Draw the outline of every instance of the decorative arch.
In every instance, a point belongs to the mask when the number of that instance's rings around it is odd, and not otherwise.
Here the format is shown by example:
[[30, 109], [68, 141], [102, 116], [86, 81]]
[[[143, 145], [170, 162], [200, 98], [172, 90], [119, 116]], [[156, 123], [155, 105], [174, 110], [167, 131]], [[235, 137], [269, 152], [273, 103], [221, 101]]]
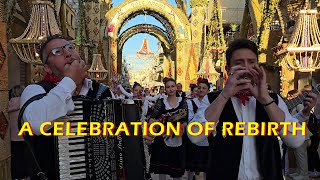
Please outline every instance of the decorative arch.
[[[157, 20], [164, 26], [166, 34], [168, 34], [169, 38], [173, 39], [174, 41], [175, 37], [175, 36], [173, 28], [169, 22], [168, 21], [168, 20], [163, 17], [159, 14], [151, 11], [138, 11], [132, 14], [128, 17], [125, 20], [122, 24], [121, 27], [122, 27], [131, 19], [138, 15], [144, 14], [148, 14], [148, 15], [153, 17]], [[120, 27], [119, 32], [121, 29]]]
[[190, 28], [190, 24], [187, 18], [181, 10], [173, 6], [166, 1], [162, 0], [138, 0], [140, 1], [132, 0], [127, 0], [114, 8], [107, 12], [105, 17], [106, 17], [108, 24], [108, 28], [106, 32], [106, 36], [115, 39], [117, 39], [119, 31], [127, 19], [138, 12], [140, 14], [153, 12], [160, 15], [166, 19], [173, 28], [176, 40], [191, 40]]
[[123, 46], [128, 39], [137, 34], [142, 33], [147, 33], [153, 36], [163, 43], [164, 43], [167, 49], [169, 49], [173, 48], [173, 42], [172, 40], [166, 32], [159, 27], [151, 24], [138, 24], [128, 29], [121, 34], [118, 39], [118, 49], [121, 50], [122, 50]]
[[168, 37], [171, 37], [164, 30], [157, 26], [150, 24], [138, 24], [128, 29], [122, 33], [119, 37], [117, 41], [117, 45], [118, 49], [117, 54], [117, 69], [120, 69], [122, 64], [122, 50], [125, 43], [125, 42], [133, 36], [140, 33], [147, 33], [153, 36], [158, 39], [161, 43], [163, 50], [170, 58], [171, 60], [171, 52], [173, 51], [174, 47], [172, 39]]
[[[191, 26], [187, 16], [182, 10], [169, 4], [166, 0], [125, 0], [124, 2], [113, 8], [108, 11], [105, 16], [107, 21], [107, 25], [105, 35], [108, 45], [108, 51], [104, 53], [107, 55], [106, 62], [109, 65], [110, 75], [117, 73], [121, 71], [122, 62], [121, 53], [122, 49], [117, 46], [123, 44], [123, 40], [119, 33], [121, 28], [132, 18], [140, 14], [144, 14], [152, 16], [160, 22], [165, 27], [165, 31], [161, 32], [160, 28], [152, 32], [148, 31], [147, 33], [153, 35], [162, 42], [162, 47], [164, 47], [164, 53], [168, 60], [169, 68], [168, 72], [173, 72], [173, 77], [180, 82], [184, 81], [185, 68], [185, 62], [184, 64], [185, 54], [184, 49], [186, 48], [186, 44], [190, 44], [191, 40]], [[170, 44], [170, 50], [166, 52], [165, 44]]]

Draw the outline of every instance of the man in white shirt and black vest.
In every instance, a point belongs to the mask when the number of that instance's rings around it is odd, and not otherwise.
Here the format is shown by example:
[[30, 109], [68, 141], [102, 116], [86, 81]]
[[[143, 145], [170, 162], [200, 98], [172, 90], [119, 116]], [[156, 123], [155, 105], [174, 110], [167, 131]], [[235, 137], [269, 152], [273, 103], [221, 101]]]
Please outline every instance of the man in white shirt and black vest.
[[[71, 96], [78, 95], [83, 95], [88, 97], [97, 98], [97, 94], [101, 98], [114, 97], [113, 93], [106, 86], [95, 81], [86, 78], [88, 69], [84, 62], [80, 57], [78, 52], [74, 49], [72, 45], [65, 37], [58, 35], [53, 35], [46, 40], [41, 46], [40, 53], [40, 57], [43, 62], [46, 73], [44, 80], [36, 84], [32, 84], [26, 87], [21, 96], [20, 107], [21, 107], [31, 98], [44, 93], [48, 93], [45, 96], [38, 100], [31, 102], [26, 108], [23, 114], [22, 118], [24, 122], [29, 122], [36, 136], [30, 137], [35, 145], [33, 148], [41, 169], [49, 180], [54, 180], [58, 179], [56, 169], [59, 162], [55, 161], [54, 150], [54, 137], [41, 135], [40, 130], [41, 124], [45, 122], [52, 122], [64, 116], [69, 112], [73, 111], [75, 106]], [[36, 169], [35, 167], [31, 179], [39, 179], [36, 174]], [[53, 132], [53, 126], [45, 129], [46, 132]], [[87, 110], [83, 113], [88, 113]]]
[[[222, 135], [222, 129], [225, 122], [237, 123], [238, 122], [245, 122], [244, 131], [247, 135], [248, 122], [256, 122], [260, 124], [263, 122], [298, 122], [298, 119], [307, 119], [310, 114], [310, 110], [314, 107], [316, 100], [316, 95], [311, 93], [305, 98], [304, 109], [298, 113], [293, 117], [289, 113], [286, 105], [279, 95], [272, 93], [269, 94], [266, 79], [266, 74], [263, 68], [258, 65], [258, 49], [254, 42], [247, 40], [235, 40], [229, 47], [226, 53], [227, 64], [226, 68], [229, 77], [223, 90], [217, 92], [209, 93], [207, 98], [202, 102], [209, 108], [202, 108], [194, 117], [193, 121], [204, 123], [209, 122], [215, 122], [215, 131], [209, 135], [208, 139], [209, 143], [209, 161], [207, 175], [206, 179], [249, 180], [278, 180], [283, 179], [281, 164], [281, 158], [279, 144], [277, 137], [273, 135], [269, 136], [260, 134], [256, 136], [236, 136]], [[278, 132], [283, 141], [289, 146], [294, 147], [298, 147], [304, 142], [305, 138], [300, 130], [296, 136], [292, 136], [292, 126], [288, 126], [288, 135], [284, 137], [282, 125], [279, 127]], [[195, 143], [201, 141], [205, 136], [195, 136], [189, 140]], [[193, 126], [193, 132], [197, 132], [196, 126]], [[235, 127], [231, 131], [235, 134]]]
[[182, 84], [181, 83], [177, 83], [177, 89], [176, 96], [179, 97], [186, 98], [186, 93], [182, 91]]

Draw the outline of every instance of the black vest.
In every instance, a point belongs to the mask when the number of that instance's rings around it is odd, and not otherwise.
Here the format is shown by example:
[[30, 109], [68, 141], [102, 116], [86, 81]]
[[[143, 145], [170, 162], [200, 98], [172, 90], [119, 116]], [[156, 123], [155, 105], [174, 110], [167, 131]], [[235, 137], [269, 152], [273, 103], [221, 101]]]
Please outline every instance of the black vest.
[[[222, 126], [223, 122], [230, 122], [234, 123], [238, 121], [231, 99], [229, 99], [224, 108], [219, 119], [219, 122], [216, 128], [217, 132], [215, 137], [209, 135], [209, 161], [207, 175], [208, 180], [220, 179], [233, 180], [237, 180], [238, 176], [242, 152], [243, 136], [230, 136], [222, 137]], [[283, 179], [282, 173], [281, 162], [281, 158], [278, 140], [276, 136], [256, 136], [256, 146], [258, 166], [260, 166], [260, 173], [264, 180], [278, 180]], [[256, 105], [256, 122], [260, 123], [263, 122], [271, 122], [266, 112], [261, 104], [257, 100]], [[221, 92], [213, 92], [208, 94], [208, 99], [211, 104], [220, 93]], [[277, 94], [269, 94], [276, 102], [278, 105], [278, 98]], [[254, 148], [253, 146], [248, 148]], [[233, 133], [234, 135], [234, 128]]]
[[186, 98], [186, 93], [184, 92], [181, 93], [181, 96], [177, 91], [176, 93], [176, 97], [179, 97]]
[[[41, 169], [45, 173], [49, 180], [54, 180], [58, 179], [57, 174], [58, 176], [58, 171], [59, 161], [57, 161], [55, 152], [55, 142], [56, 138], [53, 136], [45, 136], [42, 135], [38, 136], [33, 136], [31, 141], [32, 143], [35, 154]], [[92, 80], [92, 86], [93, 90], [90, 89], [86, 97], [95, 98], [97, 93], [99, 89], [100, 83], [96, 82], [97, 81]], [[47, 93], [56, 86], [55, 85], [55, 84], [48, 82], [43, 81], [36, 83], [39, 85], [43, 87]], [[100, 98], [112, 97], [111, 93], [109, 89], [107, 89], [101, 94]], [[36, 174], [32, 174], [31, 177], [32, 180], [38, 180], [38, 178]], [[85, 118], [90, 116], [90, 112], [85, 112], [84, 113]], [[88, 110], [90, 111], [90, 108], [85, 107], [87, 104], [84, 103], [84, 110]], [[53, 132], [53, 128], [48, 131], [48, 132], [52, 133]], [[35, 165], [33, 165], [33, 169], [35, 169]], [[33, 170], [32, 173], [36, 173]]]
[[194, 115], [196, 113], [199, 107], [197, 106], [193, 99], [191, 101], [193, 109]]

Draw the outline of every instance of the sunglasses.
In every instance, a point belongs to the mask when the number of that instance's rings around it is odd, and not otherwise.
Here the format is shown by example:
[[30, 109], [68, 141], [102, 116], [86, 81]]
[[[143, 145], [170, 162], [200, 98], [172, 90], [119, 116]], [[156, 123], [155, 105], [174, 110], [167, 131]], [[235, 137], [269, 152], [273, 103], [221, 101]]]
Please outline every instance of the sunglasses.
[[45, 65], [46, 64], [48, 59], [51, 54], [55, 56], [63, 55], [64, 54], [64, 50], [62, 49], [66, 49], [69, 50], [69, 51], [74, 49], [72, 45], [70, 44], [66, 44], [66, 45], [59, 47], [53, 48], [49, 53], [45, 61]]

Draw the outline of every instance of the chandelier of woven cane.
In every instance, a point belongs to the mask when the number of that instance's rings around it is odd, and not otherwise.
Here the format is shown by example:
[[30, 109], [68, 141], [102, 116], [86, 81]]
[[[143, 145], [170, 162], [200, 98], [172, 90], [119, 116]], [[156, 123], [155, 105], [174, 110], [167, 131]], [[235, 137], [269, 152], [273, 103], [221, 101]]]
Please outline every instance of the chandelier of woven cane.
[[209, 82], [216, 82], [218, 79], [220, 75], [221, 74], [216, 71], [211, 58], [204, 58], [204, 60], [201, 64], [200, 70], [198, 71], [197, 76], [198, 77], [204, 78], [208, 79]]
[[89, 70], [88, 69], [88, 74], [91, 79], [98, 80], [102, 80], [106, 79], [107, 75], [107, 71], [108, 72], [104, 67], [101, 60], [101, 54], [93, 54], [93, 59], [92, 64]]
[[154, 57], [154, 53], [150, 50], [149, 46], [148, 41], [145, 37], [142, 44], [142, 45], [139, 51], [137, 52], [136, 53], [137, 57], [142, 60], [152, 60]]
[[61, 32], [56, 21], [53, 8], [54, 8], [53, 2], [45, 1], [41, 1], [37, 0], [32, 3], [32, 11], [29, 22], [27, 27], [22, 35], [9, 41], [17, 54], [21, 60], [27, 63], [36, 64], [42, 64], [38, 53], [40, 48], [40, 44], [49, 36], [56, 34], [61, 34]]
[[320, 52], [320, 32], [318, 27], [317, 18], [317, 14], [318, 14], [317, 10], [308, 8], [309, 4], [308, 0], [307, 0], [306, 5], [304, 9], [300, 11], [296, 25], [294, 26], [294, 30], [291, 37], [287, 47], [277, 52], [278, 57], [280, 58], [279, 63], [284, 66], [291, 70], [297, 70], [301, 72], [311, 72], [317, 70], [315, 69], [320, 69], [320, 56], [319, 58]]

